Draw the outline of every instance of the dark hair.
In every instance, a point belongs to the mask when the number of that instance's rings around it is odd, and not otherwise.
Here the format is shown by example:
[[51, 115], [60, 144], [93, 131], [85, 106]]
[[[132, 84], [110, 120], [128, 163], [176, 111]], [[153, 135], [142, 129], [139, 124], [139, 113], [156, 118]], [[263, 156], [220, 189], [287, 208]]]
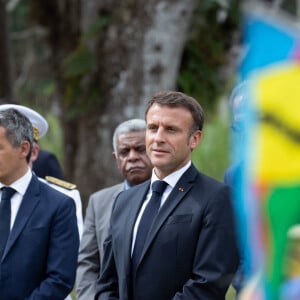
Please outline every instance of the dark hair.
[[26, 158], [27, 162], [29, 162], [31, 156], [33, 144], [33, 128], [31, 123], [28, 118], [15, 109], [7, 109], [0, 112], [0, 126], [6, 129], [6, 137], [13, 147], [19, 147], [23, 141], [28, 141], [30, 145], [30, 150], [28, 155]]
[[204, 123], [204, 112], [200, 104], [193, 98], [183, 93], [175, 91], [161, 91], [153, 96], [151, 100], [147, 104], [145, 112], [145, 118], [149, 110], [152, 105], [156, 103], [163, 106], [176, 107], [183, 107], [190, 111], [194, 121], [194, 123], [191, 129], [191, 133], [197, 130], [202, 130]]

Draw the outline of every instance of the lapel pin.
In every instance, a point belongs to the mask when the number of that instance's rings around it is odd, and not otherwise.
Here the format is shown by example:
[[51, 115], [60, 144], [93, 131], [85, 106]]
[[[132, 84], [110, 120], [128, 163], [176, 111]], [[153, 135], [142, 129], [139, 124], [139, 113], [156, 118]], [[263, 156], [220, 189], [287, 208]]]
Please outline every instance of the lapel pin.
[[181, 187], [179, 187], [179, 191], [182, 192], [185, 190]]

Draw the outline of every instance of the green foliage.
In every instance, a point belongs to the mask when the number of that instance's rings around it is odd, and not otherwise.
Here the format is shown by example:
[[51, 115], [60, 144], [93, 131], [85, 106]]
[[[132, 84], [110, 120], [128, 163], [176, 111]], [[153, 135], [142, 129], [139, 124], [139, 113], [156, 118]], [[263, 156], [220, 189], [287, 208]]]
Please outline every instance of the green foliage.
[[90, 83], [90, 88], [83, 88], [82, 79], [88, 77], [96, 71], [97, 65], [97, 61], [95, 55], [87, 46], [82, 43], [80, 43], [76, 49], [68, 56], [64, 63], [65, 90], [64, 99], [64, 104], [68, 111], [66, 118], [71, 119], [76, 118], [78, 115], [83, 114], [95, 104], [99, 98], [100, 90], [99, 83], [95, 84]]
[[85, 45], [81, 44], [66, 58], [64, 65], [64, 77], [69, 78], [78, 76], [82, 76], [86, 74], [92, 73], [96, 68], [96, 60], [94, 55]]
[[51, 78], [31, 78], [33, 79], [27, 81], [26, 84], [22, 85], [18, 91], [17, 90], [18, 97], [20, 94], [20, 98], [31, 99], [37, 96], [44, 99], [49, 98], [54, 95], [54, 94], [56, 90], [56, 86], [54, 82]]
[[43, 114], [47, 120], [49, 127], [47, 134], [39, 140], [39, 144], [42, 149], [46, 149], [54, 153], [57, 157], [61, 164], [62, 166], [62, 156], [63, 150], [62, 152], [63, 147], [62, 142], [63, 141], [62, 134], [58, 118], [56, 117], [52, 114], [48, 113], [49, 114]]
[[67, 108], [65, 118], [70, 120], [78, 118], [80, 115], [84, 115], [95, 108], [95, 105], [99, 107], [99, 100], [101, 96], [101, 92], [100, 88], [94, 85], [90, 88], [84, 93], [75, 79], [74, 81], [68, 83], [66, 92], [64, 96], [64, 103]]
[[111, 21], [111, 17], [109, 16], [103, 16], [96, 18], [96, 19], [89, 27], [83, 35], [83, 39], [89, 39], [97, 37], [98, 34], [99, 36], [100, 31], [108, 26]]
[[[30, 16], [29, 9], [29, 0], [22, 0], [17, 6], [17, 8], [12, 11], [9, 19], [10, 23], [11, 30], [12, 32], [21, 31], [28, 26], [29, 20], [29, 14]], [[7, 2], [9, 1], [4, 1]]]
[[[97, 61], [96, 54], [86, 45], [92, 40], [96, 38], [98, 40], [111, 21], [111, 16], [103, 14], [92, 23], [85, 32], [83, 32], [77, 46], [69, 55], [65, 60], [63, 66], [65, 81], [65, 92], [63, 101], [64, 105], [68, 112], [65, 118], [72, 119], [77, 118], [80, 114], [84, 114], [95, 107], [95, 103], [101, 98], [101, 83], [90, 81], [97, 69], [99, 62]], [[85, 81], [83, 85], [82, 79]]]
[[[186, 44], [183, 54], [181, 65], [177, 81], [178, 89], [194, 97], [200, 101], [205, 110], [213, 110], [217, 103], [219, 96], [223, 94], [226, 88], [227, 82], [231, 78], [224, 78], [219, 71], [221, 67], [227, 64], [227, 53], [232, 43], [233, 35], [238, 28], [239, 24], [239, 2], [236, 0], [229, 1], [229, 6], [224, 8], [223, 1], [209, 0], [201, 1], [196, 12], [192, 26], [192, 32], [190, 37]], [[226, 16], [221, 21], [221, 15]]]
[[225, 171], [229, 164], [229, 155], [228, 151], [229, 147], [229, 129], [228, 121], [223, 120], [218, 116], [216, 116], [206, 123], [203, 129], [203, 135], [200, 143], [196, 149], [192, 153], [192, 160], [198, 169], [200, 171], [206, 174], [219, 180], [223, 181], [223, 175]]

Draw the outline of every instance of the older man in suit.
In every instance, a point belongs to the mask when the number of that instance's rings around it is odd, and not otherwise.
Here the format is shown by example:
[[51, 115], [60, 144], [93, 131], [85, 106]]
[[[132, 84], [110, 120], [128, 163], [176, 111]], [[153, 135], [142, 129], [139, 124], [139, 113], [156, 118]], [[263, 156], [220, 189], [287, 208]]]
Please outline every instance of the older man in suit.
[[98, 191], [90, 196], [85, 218], [84, 230], [80, 246], [79, 258], [76, 282], [76, 290], [77, 300], [93, 299], [95, 294], [95, 285], [101, 268], [103, 257], [103, 243], [107, 235], [112, 206], [117, 195], [121, 192], [150, 178], [152, 169], [151, 163], [146, 153], [145, 146], [145, 134], [146, 124], [144, 120], [140, 119], [130, 119], [118, 125], [114, 132], [113, 139], [113, 156], [121, 173], [124, 178], [124, 182], [115, 185]]
[[[154, 167], [150, 180], [120, 194], [117, 198], [113, 207], [110, 225], [110, 233], [104, 244], [103, 268], [97, 286], [95, 299], [102, 300], [110, 299], [131, 300], [168, 300], [172, 299], [201, 300], [225, 299], [225, 295], [239, 262], [236, 241], [233, 212], [231, 204], [229, 187], [197, 171], [190, 159], [191, 151], [200, 143], [203, 123], [203, 110], [196, 100], [182, 93], [176, 92], [162, 92], [157, 94], [150, 100], [146, 109], [146, 147], [147, 153]], [[157, 185], [165, 187], [157, 192]], [[152, 197], [159, 193], [161, 197]]]
[[[33, 143], [33, 130], [31, 122], [25, 116], [15, 109], [0, 110], [0, 186], [1, 190], [0, 215], [0, 299], [11, 300], [37, 299], [62, 300], [71, 292], [74, 283], [79, 243], [79, 236], [77, 226], [75, 205], [72, 199], [41, 182], [31, 170], [29, 164]], [[13, 191], [9, 197], [6, 191]]]

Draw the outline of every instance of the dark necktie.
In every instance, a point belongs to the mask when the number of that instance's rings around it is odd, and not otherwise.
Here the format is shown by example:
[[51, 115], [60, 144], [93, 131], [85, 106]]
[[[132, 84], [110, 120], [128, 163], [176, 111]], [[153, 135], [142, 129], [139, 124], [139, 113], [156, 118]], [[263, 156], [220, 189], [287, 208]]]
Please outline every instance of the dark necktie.
[[144, 245], [148, 232], [151, 226], [153, 221], [159, 210], [161, 201], [161, 197], [167, 185], [164, 181], [159, 180], [152, 183], [152, 195], [148, 204], [145, 209], [140, 221], [139, 226], [137, 232], [134, 248], [132, 256], [132, 264], [134, 271], [135, 271], [139, 261]]
[[15, 191], [13, 188], [8, 187], [4, 187], [0, 190], [2, 190], [1, 200], [0, 207], [0, 259], [1, 259], [5, 248], [10, 231], [11, 210], [11, 205], [10, 200]]

